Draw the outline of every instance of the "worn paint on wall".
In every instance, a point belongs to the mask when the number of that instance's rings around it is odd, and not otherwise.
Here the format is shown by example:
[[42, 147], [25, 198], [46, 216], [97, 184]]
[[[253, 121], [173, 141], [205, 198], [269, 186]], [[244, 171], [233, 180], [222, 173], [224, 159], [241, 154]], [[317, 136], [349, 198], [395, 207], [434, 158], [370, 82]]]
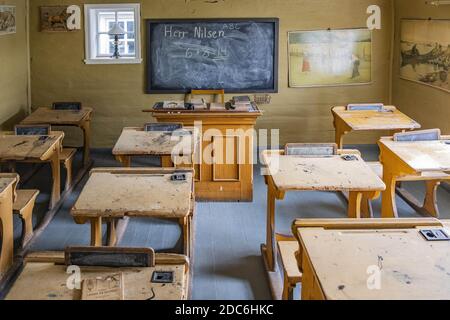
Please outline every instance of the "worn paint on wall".
[[[151, 107], [157, 101], [183, 98], [179, 95], [144, 95], [145, 77], [144, 65], [87, 65], [83, 64], [84, 54], [84, 31], [51, 34], [39, 32], [39, 6], [68, 4], [141, 2], [142, 18], [207, 18], [230, 17], [279, 17], [280, 23], [279, 93], [273, 95], [272, 104], [261, 108], [266, 112], [258, 122], [258, 128], [280, 129], [281, 143], [292, 142], [323, 142], [334, 141], [334, 132], [330, 110], [333, 105], [361, 102], [388, 102], [392, 22], [391, 0], [223, 0], [219, 1], [195, 0], [125, 0], [63, 0], [32, 0], [31, 7], [32, 81], [33, 94], [32, 101], [34, 107], [49, 105], [55, 100], [76, 100], [95, 108], [93, 127], [93, 147], [111, 147], [121, 132], [122, 127], [139, 125], [151, 119], [150, 115], [141, 113], [142, 109]], [[309, 30], [333, 28], [356, 28], [365, 26], [367, 17], [366, 12], [368, 5], [379, 4], [383, 13], [383, 29], [374, 32], [373, 67], [373, 83], [369, 85], [344, 87], [312, 88], [288, 88], [288, 69], [287, 32], [293, 30]], [[347, 142], [375, 142], [378, 133], [351, 134]], [[145, 45], [143, 45], [143, 56], [145, 56]]]
[[16, 22], [17, 28], [16, 33], [0, 36], [0, 122], [2, 129], [10, 129], [12, 123], [24, 115], [27, 108], [28, 101], [27, 94], [28, 77], [26, 19], [26, 0], [16, 0], [0, 1], [0, 5], [11, 5], [16, 6]]
[[425, 1], [417, 0], [396, 0], [395, 5], [396, 18], [395, 33], [396, 37], [393, 76], [393, 100], [401, 109], [420, 123], [425, 128], [440, 128], [443, 134], [450, 134], [450, 93], [434, 88], [406, 80], [400, 79], [400, 34], [401, 28], [400, 23], [402, 18], [426, 19], [430, 18], [435, 19], [450, 19], [450, 6], [444, 5], [437, 7], [425, 4]]

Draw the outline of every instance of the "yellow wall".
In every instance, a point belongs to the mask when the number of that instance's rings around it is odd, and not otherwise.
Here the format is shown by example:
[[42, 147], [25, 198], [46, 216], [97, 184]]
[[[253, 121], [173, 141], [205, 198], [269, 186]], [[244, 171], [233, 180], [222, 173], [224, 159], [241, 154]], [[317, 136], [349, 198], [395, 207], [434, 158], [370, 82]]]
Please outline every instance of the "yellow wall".
[[[330, 110], [333, 105], [354, 102], [381, 102], [388, 103], [389, 94], [392, 8], [390, 0], [223, 0], [212, 3], [202, 0], [147, 0], [143, 1], [113, 0], [31, 0], [32, 91], [32, 102], [34, 107], [48, 105], [57, 100], [77, 100], [95, 108], [93, 127], [93, 147], [111, 147], [124, 126], [139, 125], [152, 119], [149, 115], [140, 113], [142, 109], [151, 107], [157, 101], [180, 98], [180, 95], [144, 95], [145, 76], [144, 65], [87, 65], [83, 64], [84, 54], [84, 31], [72, 33], [39, 33], [39, 6], [46, 5], [96, 3], [141, 2], [142, 18], [197, 18], [220, 17], [279, 17], [280, 23], [279, 93], [273, 96], [272, 105], [262, 107], [266, 114], [258, 122], [259, 128], [279, 128], [281, 132], [281, 143], [290, 142], [334, 141], [334, 132]], [[288, 88], [288, 73], [287, 32], [293, 30], [308, 30], [334, 28], [350, 28], [365, 27], [367, 16], [366, 12], [368, 5], [379, 4], [383, 11], [383, 29], [374, 32], [373, 71], [373, 83], [369, 85], [340, 87], [316, 88]], [[374, 142], [378, 134], [353, 134], [347, 142]]]
[[426, 19], [430, 18], [437, 19], [450, 19], [450, 5], [444, 5], [438, 7], [427, 5], [421, 0], [396, 0], [395, 4], [396, 20], [395, 31], [396, 37], [394, 63], [393, 86], [393, 102], [405, 112], [416, 120], [425, 128], [440, 128], [444, 134], [450, 134], [450, 93], [434, 88], [402, 79], [399, 78], [400, 62], [400, 22], [402, 18], [413, 18]]
[[27, 86], [28, 88], [28, 67], [26, 23], [26, 0], [12, 0], [4, 1], [0, 0], [0, 5], [12, 5], [16, 6], [16, 16], [17, 34], [4, 35], [0, 36], [0, 124], [3, 129], [10, 129], [12, 125], [19, 119], [24, 116], [28, 103]]

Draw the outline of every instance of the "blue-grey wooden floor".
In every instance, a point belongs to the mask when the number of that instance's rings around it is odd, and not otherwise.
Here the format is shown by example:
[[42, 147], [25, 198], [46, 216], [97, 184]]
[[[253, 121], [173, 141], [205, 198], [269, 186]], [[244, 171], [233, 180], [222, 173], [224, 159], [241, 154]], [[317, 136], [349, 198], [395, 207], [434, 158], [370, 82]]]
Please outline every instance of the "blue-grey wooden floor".
[[[260, 254], [260, 245], [265, 239], [266, 201], [266, 188], [257, 165], [255, 171], [254, 203], [197, 203], [193, 291], [193, 299], [270, 299], [270, 293], [264, 271]], [[346, 205], [339, 196], [333, 193], [305, 192], [287, 194], [286, 199], [277, 204], [277, 231], [289, 232], [291, 223], [296, 217], [311, 218], [319, 217], [330, 218], [346, 217]], [[83, 181], [65, 202], [62, 208], [45, 231], [33, 245], [32, 250], [61, 250], [70, 245], [88, 245], [90, 236], [89, 225], [76, 225], [68, 213], [85, 181]], [[181, 249], [179, 239], [180, 231], [178, 226], [170, 222], [148, 219], [132, 219], [121, 246], [150, 246], [158, 250], [174, 252]], [[23, 187], [28, 188], [37, 188], [41, 190], [34, 215], [35, 223], [39, 222], [48, 204], [50, 179], [48, 168], [44, 168]], [[119, 166], [111, 155], [111, 150], [93, 150], [92, 154], [95, 161], [95, 166]], [[438, 195], [442, 218], [450, 219], [450, 194], [441, 188]], [[367, 160], [376, 160], [378, 156], [377, 146], [358, 146]], [[400, 199], [398, 199], [399, 212], [402, 217], [419, 216]], [[408, 183], [407, 188], [415, 195], [422, 198], [424, 189], [422, 183]], [[158, 160], [138, 159], [137, 165], [158, 165]], [[20, 225], [19, 220], [15, 220], [15, 236], [19, 237]], [[380, 200], [373, 205], [377, 215], [380, 211]]]

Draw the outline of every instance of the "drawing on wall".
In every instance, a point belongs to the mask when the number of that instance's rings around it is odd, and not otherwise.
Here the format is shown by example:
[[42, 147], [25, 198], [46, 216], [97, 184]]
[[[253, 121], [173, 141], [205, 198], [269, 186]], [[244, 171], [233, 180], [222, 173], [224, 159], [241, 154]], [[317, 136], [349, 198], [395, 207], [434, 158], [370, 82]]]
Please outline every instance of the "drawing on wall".
[[369, 84], [372, 80], [372, 34], [370, 30], [366, 29], [346, 29], [344, 30], [302, 31], [289, 32], [289, 87], [306, 87], [327, 86]]
[[401, 54], [400, 77], [404, 79], [420, 83], [450, 92], [449, 76], [450, 62], [450, 20], [402, 20], [401, 27]]
[[44, 6], [40, 8], [40, 26], [42, 32], [67, 32], [72, 31], [67, 26], [67, 22], [70, 16], [71, 15], [67, 12], [68, 6]]
[[12, 33], [16, 33], [16, 7], [14, 6], [10, 6], [0, 5], [0, 35], [10, 34]]

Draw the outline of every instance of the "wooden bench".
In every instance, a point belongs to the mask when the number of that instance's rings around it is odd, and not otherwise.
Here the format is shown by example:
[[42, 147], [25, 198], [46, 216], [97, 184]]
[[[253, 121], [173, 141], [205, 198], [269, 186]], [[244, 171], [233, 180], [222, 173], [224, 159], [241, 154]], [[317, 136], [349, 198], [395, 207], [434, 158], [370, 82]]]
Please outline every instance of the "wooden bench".
[[6, 176], [17, 179], [13, 186], [14, 196], [13, 209], [13, 213], [19, 216], [22, 222], [21, 244], [23, 248], [31, 239], [33, 235], [33, 228], [32, 215], [35, 204], [36, 199], [40, 192], [37, 190], [32, 189], [30, 190], [20, 190], [16, 188], [20, 180], [19, 175], [15, 173], [1, 175], [4, 177]]
[[63, 148], [60, 154], [60, 162], [64, 167], [66, 171], [66, 176], [65, 191], [69, 190], [72, 185], [73, 173], [73, 161], [77, 151], [77, 149], [73, 148]]
[[301, 282], [302, 278], [302, 274], [299, 269], [296, 258], [296, 253], [299, 249], [299, 245], [297, 241], [278, 241], [278, 246], [281, 263], [281, 267], [283, 270], [283, 285], [282, 300], [293, 300], [293, 293], [296, 286]]
[[21, 244], [24, 248], [31, 239], [33, 235], [33, 223], [32, 216], [37, 196], [39, 195], [39, 190], [17, 190], [16, 193], [17, 196], [14, 202], [13, 207], [13, 213], [19, 216], [22, 222]]
[[[420, 176], [408, 176], [400, 177], [396, 180], [399, 182], [426, 181], [426, 192], [423, 204], [418, 203], [416, 199], [409, 195], [407, 191], [401, 188], [401, 184], [398, 185], [397, 192], [408, 204], [421, 213], [423, 213], [439, 218], [439, 210], [437, 204], [437, 189], [442, 182], [450, 179], [450, 175], [443, 172], [425, 172]], [[369, 167], [381, 178], [383, 178], [383, 165], [379, 162], [368, 162]], [[368, 207], [371, 208], [370, 199], [368, 201]], [[374, 217], [371, 209], [371, 217]]]

